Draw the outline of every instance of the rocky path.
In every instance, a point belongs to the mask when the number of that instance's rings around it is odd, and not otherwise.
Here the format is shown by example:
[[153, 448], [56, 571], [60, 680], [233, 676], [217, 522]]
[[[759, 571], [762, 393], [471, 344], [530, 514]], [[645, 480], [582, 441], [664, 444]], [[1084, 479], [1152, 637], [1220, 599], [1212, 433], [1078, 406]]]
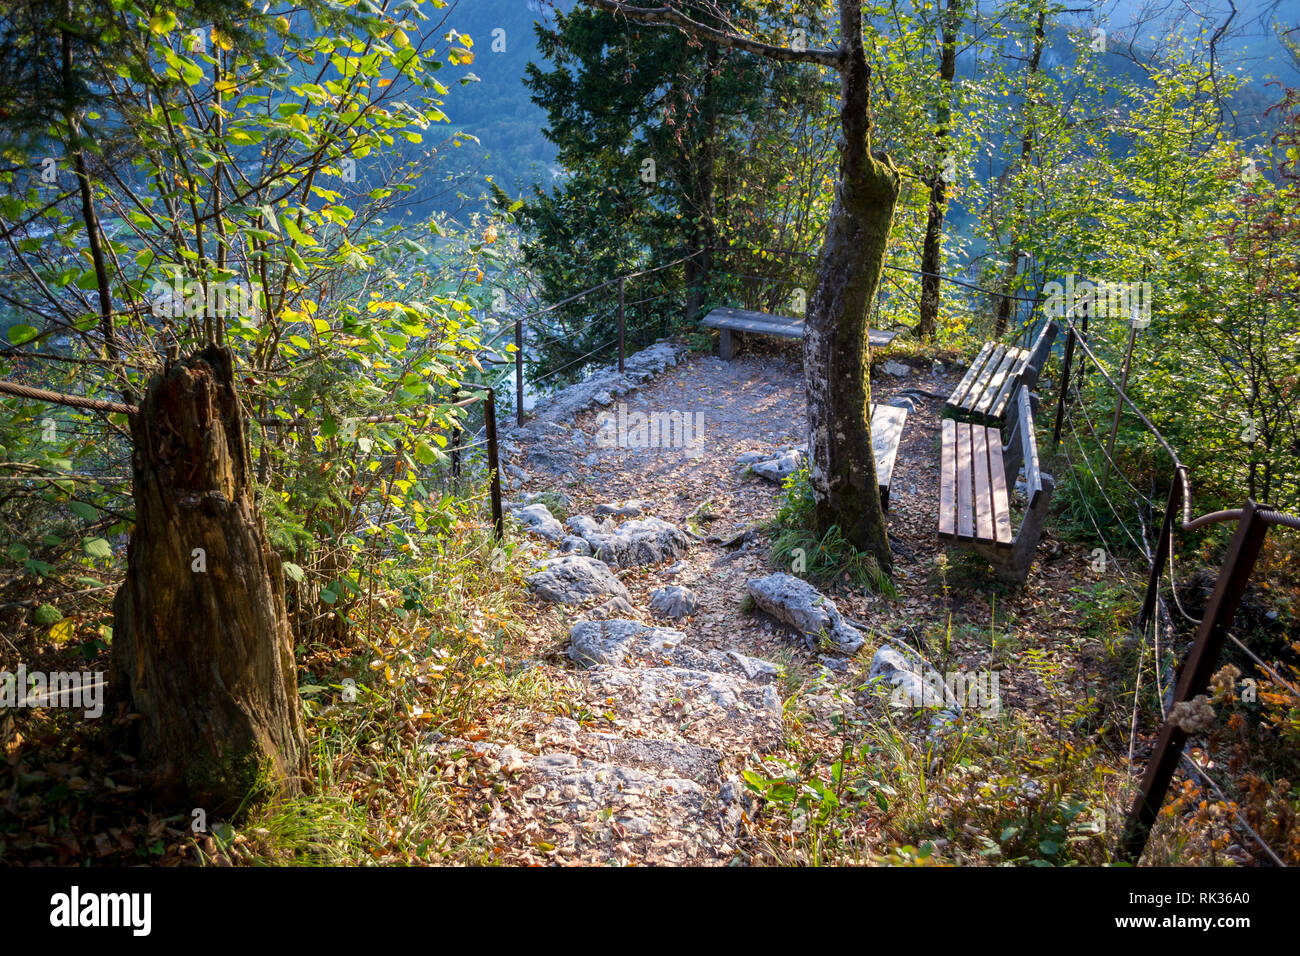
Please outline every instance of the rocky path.
[[[814, 711], [819, 700], [832, 710], [845, 697], [833, 690], [865, 679], [864, 666], [854, 654], [865, 641], [811, 586], [770, 567], [759, 526], [771, 518], [783, 494], [777, 484], [756, 478], [753, 470], [788, 471], [778, 453], [800, 443], [804, 426], [802, 381], [796, 353], [751, 356], [727, 363], [664, 345], [630, 357], [626, 376], [607, 373], [566, 392], [527, 427], [509, 434], [505, 448], [514, 514], [540, 554], [528, 584], [537, 605], [537, 663], [554, 687], [554, 709], [499, 740], [437, 739], [433, 746], [448, 773], [485, 782], [493, 854], [510, 862], [649, 864], [725, 864], [737, 860], [748, 798], [740, 772], [786, 744], [783, 716], [793, 694]], [[912, 387], [944, 392], [950, 381], [912, 376]], [[915, 480], [902, 475], [900, 495], [916, 494]]]

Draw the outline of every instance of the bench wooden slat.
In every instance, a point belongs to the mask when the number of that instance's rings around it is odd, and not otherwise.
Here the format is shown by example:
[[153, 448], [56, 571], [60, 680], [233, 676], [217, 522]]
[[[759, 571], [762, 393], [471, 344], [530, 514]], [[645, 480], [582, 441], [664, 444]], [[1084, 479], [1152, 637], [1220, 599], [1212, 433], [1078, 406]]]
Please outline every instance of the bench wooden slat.
[[986, 427], [975, 424], [972, 428], [972, 445], [971, 449], [973, 472], [973, 507], [975, 523], [975, 536], [978, 541], [994, 542], [994, 526], [992, 508], [993, 499], [989, 479], [989, 465]]
[[804, 335], [803, 320], [789, 317], [762, 316], [758, 313], [745, 313], [738, 315], [717, 316], [711, 312], [702, 322], [709, 327], [774, 335], [792, 338], [800, 338]]
[[873, 404], [871, 408], [871, 429], [873, 452], [883, 508], [888, 508], [889, 498], [889, 491], [898, 451], [901, 443], [901, 435], [907, 416], [907, 410], [899, 407]]
[[1000, 365], [974, 404], [974, 411], [982, 416], [988, 415], [1003, 391], [1008, 388], [1009, 379], [1020, 371], [1027, 352], [1024, 356], [1017, 354], [1020, 350], [1008, 348]]
[[942, 442], [940, 486], [939, 533], [940, 537], [951, 538], [956, 535], [956, 423], [950, 419], [943, 419], [941, 423]]
[[1023, 388], [1018, 391], [1017, 400], [1019, 404], [1019, 425], [1022, 443], [1024, 467], [1030, 509], [1035, 506], [1043, 490], [1034, 425], [1031, 401], [1028, 389]]
[[[722, 307], [713, 310], [701, 320], [701, 324], [707, 327], [725, 330], [766, 334], [790, 338], [802, 338], [804, 334], [804, 318], [779, 315]], [[868, 341], [870, 348], [883, 348], [889, 345], [899, 332], [868, 329]]]
[[1010, 548], [1012, 544], [1012, 532], [1010, 516], [1010, 510], [999, 431], [995, 428], [990, 428], [987, 434], [988, 442], [990, 481], [991, 485], [996, 544], [1000, 547]]
[[995, 347], [995, 343], [986, 342], [976, 359], [970, 366], [966, 374], [951, 395], [947, 403], [948, 408], [960, 409], [964, 398], [969, 392], [971, 387], [980, 373], [985, 362]]
[[968, 412], [973, 412], [976, 405], [987, 389], [990, 381], [1003, 360], [1007, 350], [1006, 346], [996, 345], [967, 396], [962, 401], [962, 407]]
[[958, 422], [956, 429], [957, 522], [957, 536], [959, 540], [973, 540], [974, 529], [972, 505], [971, 460], [971, 427], [969, 423]]

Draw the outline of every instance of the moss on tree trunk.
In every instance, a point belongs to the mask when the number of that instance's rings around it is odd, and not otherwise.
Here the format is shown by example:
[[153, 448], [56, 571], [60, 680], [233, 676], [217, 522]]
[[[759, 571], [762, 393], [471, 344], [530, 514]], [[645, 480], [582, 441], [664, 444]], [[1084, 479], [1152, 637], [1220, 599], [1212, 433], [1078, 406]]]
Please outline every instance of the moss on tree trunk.
[[869, 92], [870, 73], [862, 50], [860, 10], [852, 3], [841, 3], [842, 27], [848, 56], [842, 71], [841, 146], [841, 176], [817, 266], [817, 283], [809, 303], [804, 340], [804, 363], [811, 452], [810, 472], [819, 534], [836, 525], [847, 542], [876, 558], [883, 572], [893, 566], [878, 489], [870, 429], [870, 399], [868, 317], [879, 285], [901, 184], [899, 171], [885, 155], [872, 152], [870, 141]]

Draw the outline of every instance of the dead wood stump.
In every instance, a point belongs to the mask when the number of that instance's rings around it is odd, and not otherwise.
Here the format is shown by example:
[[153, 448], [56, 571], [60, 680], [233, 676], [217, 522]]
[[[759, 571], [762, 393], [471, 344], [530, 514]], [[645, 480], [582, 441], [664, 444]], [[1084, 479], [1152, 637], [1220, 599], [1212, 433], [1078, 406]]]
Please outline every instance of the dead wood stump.
[[127, 577], [115, 597], [110, 687], [137, 714], [143, 761], [156, 791], [167, 798], [187, 800], [211, 813], [230, 814], [250, 797], [299, 791], [304, 777], [305, 745], [281, 559], [268, 547], [250, 476], [245, 427], [234, 384], [231, 352], [212, 346], [154, 376], [131, 424], [136, 524], [129, 544]]

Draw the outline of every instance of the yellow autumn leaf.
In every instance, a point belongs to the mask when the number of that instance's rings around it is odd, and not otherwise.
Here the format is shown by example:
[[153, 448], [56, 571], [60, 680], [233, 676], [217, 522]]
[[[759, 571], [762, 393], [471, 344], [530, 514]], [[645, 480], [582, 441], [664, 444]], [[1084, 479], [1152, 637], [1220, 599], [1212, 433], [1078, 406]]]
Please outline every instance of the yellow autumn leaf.
[[75, 630], [75, 624], [72, 618], [63, 618], [51, 626], [49, 634], [50, 640], [56, 643], [65, 643], [73, 637]]

